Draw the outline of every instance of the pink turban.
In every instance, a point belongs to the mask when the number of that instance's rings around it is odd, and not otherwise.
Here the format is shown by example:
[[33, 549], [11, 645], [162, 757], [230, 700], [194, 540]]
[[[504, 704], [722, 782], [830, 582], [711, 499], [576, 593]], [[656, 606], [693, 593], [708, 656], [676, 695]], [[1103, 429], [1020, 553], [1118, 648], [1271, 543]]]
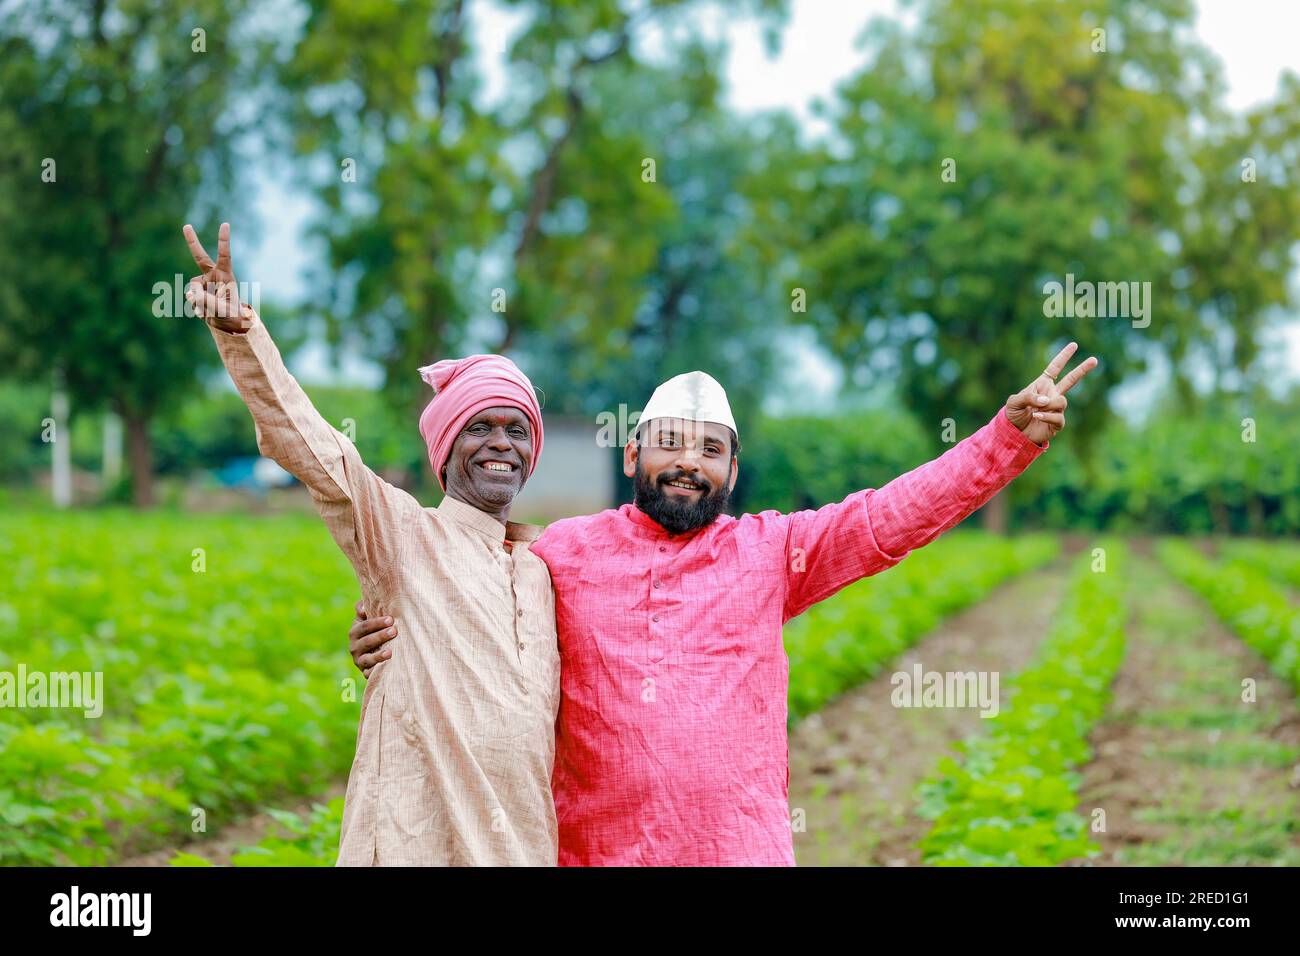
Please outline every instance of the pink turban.
[[419, 369], [421, 376], [435, 391], [435, 397], [428, 403], [419, 420], [419, 429], [428, 449], [430, 463], [441, 487], [446, 490], [442, 470], [455, 440], [470, 419], [487, 408], [502, 406], [518, 408], [528, 417], [531, 426], [533, 453], [528, 474], [532, 474], [541, 456], [543, 437], [541, 414], [530, 379], [510, 360], [502, 356], [479, 354], [456, 360], [444, 360]]

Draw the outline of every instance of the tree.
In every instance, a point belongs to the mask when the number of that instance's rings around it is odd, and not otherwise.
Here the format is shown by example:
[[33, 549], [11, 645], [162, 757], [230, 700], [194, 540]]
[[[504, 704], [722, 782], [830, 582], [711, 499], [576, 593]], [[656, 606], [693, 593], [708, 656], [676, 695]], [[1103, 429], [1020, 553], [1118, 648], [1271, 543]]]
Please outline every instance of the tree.
[[[623, 117], [628, 97], [609, 99], [603, 91], [657, 82], [636, 42], [650, 25], [667, 29], [704, 3], [696, 0], [549, 2], [513, 0], [506, 5], [525, 19], [508, 53], [508, 94], [499, 104], [483, 105], [467, 29], [470, 5], [460, 0], [425, 0], [399, 5], [310, 0], [305, 30], [293, 44], [277, 52], [298, 152], [324, 161], [310, 181], [328, 211], [318, 227], [329, 253], [316, 286], [328, 290], [320, 306], [340, 341], [343, 329], [388, 371], [388, 391], [400, 405], [419, 405], [428, 395], [414, 368], [453, 351], [528, 349], [541, 353], [549, 336], [575, 349], [574, 364], [588, 364], [646, 319], [647, 277], [662, 250], [660, 227], [675, 216], [669, 192], [643, 181], [643, 160], [664, 147], [636, 127], [643, 116]], [[698, 91], [717, 85], [712, 63], [687, 57], [678, 93], [700, 103]], [[733, 0], [726, 6], [776, 22], [784, 13], [785, 0]], [[686, 123], [674, 103], [640, 99], [641, 106]]]
[[178, 297], [160, 288], [183, 288], [186, 254], [179, 228], [189, 214], [201, 219], [218, 197], [226, 209], [238, 128], [228, 110], [240, 64], [230, 35], [246, 4], [206, 0], [180, 9], [169, 4], [51, 1], [0, 7], [0, 214], [14, 217], [0, 233], [19, 237], [0, 259], [0, 358], [21, 378], [47, 380], [59, 369], [77, 411], [109, 406], [125, 420], [134, 501], [143, 506], [153, 501], [150, 418], [192, 386], [200, 361], [212, 359], [200, 342], [206, 330], [176, 311]]
[[[771, 261], [785, 261], [791, 248], [801, 250], [787, 281], [808, 290], [807, 320], [860, 382], [895, 379], [906, 402], [937, 441], [943, 419], [954, 418], [964, 429], [982, 423], [1033, 363], [1070, 338], [1103, 361], [1090, 386], [1074, 393], [1072, 419], [1085, 441], [1105, 424], [1100, 395], [1162, 351], [1177, 356], [1202, 335], [1207, 308], [1235, 332], [1242, 357], [1263, 318], [1262, 306], [1284, 300], [1285, 263], [1299, 220], [1253, 214], [1278, 191], [1296, 192], [1293, 185], [1257, 190], [1226, 231], [1217, 216], [1246, 197], [1242, 187], [1227, 191], [1225, 166], [1246, 135], [1210, 151], [1195, 129], [1223, 119], [1215, 100], [1223, 91], [1216, 62], [1189, 37], [1192, 8], [1183, 0], [980, 0], [922, 0], [914, 31], [884, 20], [872, 24], [867, 66], [840, 89], [834, 111], [835, 135], [813, 156], [793, 159], [787, 188], [772, 199], [790, 214], [787, 228], [774, 236]], [[1045, 291], [1070, 277], [1081, 283], [1150, 283], [1147, 314], [1077, 317], [1054, 315]], [[1252, 142], [1266, 152], [1276, 178], [1283, 179], [1283, 155], [1295, 146], [1293, 113], [1257, 124]], [[1005, 523], [1004, 502], [986, 511], [995, 527]], [[1231, 269], [1235, 257], [1250, 259], [1250, 269]]]
[[[551, 319], [522, 331], [517, 340], [521, 357], [538, 382], [547, 382], [547, 409], [588, 416], [621, 410], [633, 415], [662, 380], [699, 367], [723, 383], [741, 428], [752, 423], [772, 384], [784, 312], [782, 291], [745, 238], [753, 216], [753, 197], [766, 179], [769, 142], [792, 143], [797, 133], [786, 117], [757, 123], [730, 116], [720, 102], [720, 83], [712, 65], [721, 59], [704, 47], [688, 47], [675, 60], [656, 67], [629, 65], [608, 71], [592, 84], [591, 99], [600, 105], [599, 116], [575, 126], [572, 148], [556, 166], [556, 194], [582, 198], [582, 217], [569, 229], [553, 222], [539, 239], [526, 278], [538, 316]], [[584, 272], [592, 266], [584, 251], [609, 244], [628, 250], [628, 276], [612, 281], [609, 272]], [[734, 499], [742, 507], [753, 470], [743, 467]], [[647, 183], [638, 174], [644, 159], [654, 159], [655, 180]], [[619, 483], [624, 483], [621, 452], [610, 456]], [[567, 296], [568, 289], [588, 286], [581, 300]], [[616, 316], [620, 307], [632, 310], [628, 321]]]

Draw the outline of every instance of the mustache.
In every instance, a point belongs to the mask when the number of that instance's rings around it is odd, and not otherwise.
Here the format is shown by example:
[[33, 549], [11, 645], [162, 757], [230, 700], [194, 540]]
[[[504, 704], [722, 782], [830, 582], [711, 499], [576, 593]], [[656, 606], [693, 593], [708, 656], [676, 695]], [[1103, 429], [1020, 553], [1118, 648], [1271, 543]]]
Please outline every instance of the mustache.
[[[725, 483], [714, 489], [710, 483], [691, 477], [680, 471], [659, 476], [653, 481], [645, 472], [639, 461], [635, 475], [634, 504], [663, 527], [670, 534], [682, 534], [711, 524], [725, 508], [729, 499], [729, 491]], [[677, 479], [683, 480], [703, 489], [698, 498], [687, 503], [686, 499], [668, 494], [663, 488], [664, 483]]]

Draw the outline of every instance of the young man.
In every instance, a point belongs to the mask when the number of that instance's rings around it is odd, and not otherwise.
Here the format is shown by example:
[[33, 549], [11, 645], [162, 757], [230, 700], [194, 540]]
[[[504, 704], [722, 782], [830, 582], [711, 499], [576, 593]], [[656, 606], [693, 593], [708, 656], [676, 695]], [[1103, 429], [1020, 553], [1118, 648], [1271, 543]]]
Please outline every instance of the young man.
[[195, 311], [207, 320], [226, 368], [254, 417], [259, 449], [306, 484], [333, 537], [352, 563], [368, 605], [379, 617], [403, 619], [404, 639], [399, 653], [371, 672], [363, 700], [355, 760], [349, 777], [338, 865], [556, 864], [557, 826], [550, 786], [559, 685], [553, 596], [546, 566], [530, 549], [538, 529], [508, 522], [511, 503], [539, 461], [543, 442], [542, 421], [531, 383], [511, 361], [497, 356], [473, 356], [420, 369], [436, 393], [419, 420], [432, 467], [447, 496], [437, 508], [424, 508], [408, 494], [386, 483], [363, 464], [353, 443], [324, 420], [288, 371], [257, 313], [239, 302], [230, 260], [228, 224], [221, 224], [215, 264], [187, 224], [183, 231], [202, 274], [186, 290]]
[[[561, 865], [794, 865], [789, 815], [787, 718], [788, 662], [782, 643], [782, 624], [862, 577], [888, 569], [980, 507], [1038, 457], [1064, 424], [1065, 393], [1097, 364], [1091, 357], [1057, 382], [1076, 346], [1071, 342], [1030, 385], [1013, 395], [986, 425], [942, 455], [882, 487], [855, 492], [840, 502], [787, 515], [771, 511], [736, 518], [722, 514], [738, 474], [736, 427], [722, 386], [701, 371], [679, 376], [657, 388], [625, 450], [624, 473], [636, 479], [634, 504], [551, 524], [532, 548], [550, 566], [563, 668], [553, 787], [558, 817]], [[393, 628], [367, 636], [375, 628], [359, 620], [350, 634], [358, 667], [374, 666], [376, 645], [390, 639]]]

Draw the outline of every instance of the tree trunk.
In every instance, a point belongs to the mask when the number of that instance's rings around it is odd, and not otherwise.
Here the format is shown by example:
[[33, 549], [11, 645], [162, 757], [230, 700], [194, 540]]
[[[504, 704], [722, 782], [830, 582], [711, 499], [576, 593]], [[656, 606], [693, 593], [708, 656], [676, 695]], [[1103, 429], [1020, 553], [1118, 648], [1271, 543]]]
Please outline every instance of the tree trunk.
[[1221, 489], [1212, 485], [1207, 491], [1207, 498], [1214, 535], [1225, 536], [1231, 533], [1231, 521], [1228, 507]]
[[1261, 536], [1265, 534], [1265, 525], [1264, 506], [1262, 496], [1257, 493], [1250, 493], [1247, 499], [1248, 531], [1252, 536]]
[[152, 446], [149, 430], [150, 416], [132, 412], [123, 415], [127, 436], [128, 461], [131, 477], [133, 504], [139, 508], [146, 508], [154, 505], [153, 464]]
[[1008, 525], [1008, 489], [1004, 488], [985, 504], [981, 510], [981, 519], [985, 530], [991, 533], [1002, 535], [1006, 533]]

